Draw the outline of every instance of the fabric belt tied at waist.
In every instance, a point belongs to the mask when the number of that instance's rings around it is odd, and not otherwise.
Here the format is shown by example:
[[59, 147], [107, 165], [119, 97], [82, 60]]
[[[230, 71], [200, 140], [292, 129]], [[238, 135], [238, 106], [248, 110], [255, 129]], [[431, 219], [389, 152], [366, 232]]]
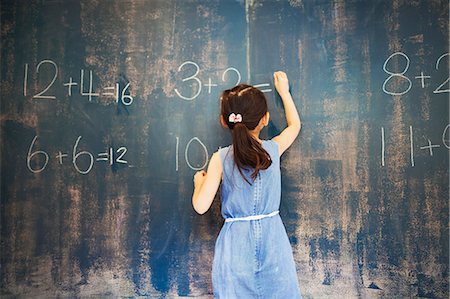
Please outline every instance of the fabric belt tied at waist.
[[270, 217], [271, 217], [279, 213], [279, 210], [277, 210], [273, 212], [268, 214], [264, 214], [248, 216], [244, 217], [228, 218], [225, 219], [225, 222], [242, 221], [258, 220], [263, 218]]

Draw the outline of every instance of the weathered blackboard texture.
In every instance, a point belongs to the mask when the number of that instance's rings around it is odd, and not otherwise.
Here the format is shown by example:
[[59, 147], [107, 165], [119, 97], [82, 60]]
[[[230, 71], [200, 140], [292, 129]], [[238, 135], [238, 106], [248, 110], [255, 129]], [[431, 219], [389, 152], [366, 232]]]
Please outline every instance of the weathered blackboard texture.
[[190, 205], [195, 169], [202, 169], [213, 152], [231, 142], [228, 132], [220, 127], [218, 120], [219, 92], [240, 82], [258, 84], [266, 93], [272, 120], [263, 137], [271, 138], [285, 127], [284, 110], [271, 82], [274, 70], [286, 70], [303, 125], [301, 134], [282, 159], [282, 203], [280, 212], [292, 244], [302, 293], [305, 298], [448, 298], [449, 294], [449, 70], [449, 1], [400, 1], [244, 0], [72, 1], [1, 1], [1, 145], [1, 297], [161, 297], [213, 297], [210, 275], [215, 240], [222, 224], [219, 196], [208, 213], [199, 217]]

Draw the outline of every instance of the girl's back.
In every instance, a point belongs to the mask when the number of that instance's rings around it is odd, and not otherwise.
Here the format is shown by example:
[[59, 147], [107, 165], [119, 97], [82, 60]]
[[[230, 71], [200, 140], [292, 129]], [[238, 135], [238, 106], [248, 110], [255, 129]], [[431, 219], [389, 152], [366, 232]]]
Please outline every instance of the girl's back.
[[[238, 217], [243, 217], [252, 215], [267, 214], [279, 210], [281, 191], [281, 178], [279, 161], [278, 146], [273, 140], [262, 140], [262, 147], [268, 152], [271, 157], [272, 163], [270, 167], [264, 170], [261, 170], [252, 185], [248, 184], [242, 177], [237, 168], [234, 162], [232, 145], [219, 150], [223, 170], [221, 190], [222, 214], [223, 218]], [[250, 176], [253, 170], [244, 170], [244, 174], [249, 181], [251, 180]]]
[[[271, 140], [262, 140], [262, 146], [269, 154], [272, 160], [272, 164], [269, 168], [260, 171], [251, 186], [246, 182], [236, 168], [233, 158], [233, 145], [219, 150], [223, 169], [223, 179], [221, 187], [222, 215], [226, 220], [216, 242], [212, 276], [215, 298], [300, 298], [300, 294], [296, 271], [291, 248], [284, 226], [278, 213], [281, 193], [281, 182], [278, 147], [277, 143]], [[244, 170], [244, 175], [250, 179], [251, 170]]]

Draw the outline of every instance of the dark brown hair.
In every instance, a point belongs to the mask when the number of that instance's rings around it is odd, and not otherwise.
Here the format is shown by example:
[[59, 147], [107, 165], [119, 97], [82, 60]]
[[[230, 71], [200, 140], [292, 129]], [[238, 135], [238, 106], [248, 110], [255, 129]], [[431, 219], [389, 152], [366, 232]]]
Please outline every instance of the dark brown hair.
[[[256, 139], [252, 137], [250, 131], [256, 128], [262, 118], [268, 111], [267, 101], [263, 93], [258, 89], [250, 85], [244, 84], [239, 84], [233, 88], [223, 91], [221, 97], [221, 114], [232, 134], [232, 139], [235, 164], [243, 178], [251, 185], [244, 175], [242, 169], [249, 167], [254, 169], [251, 178], [255, 180], [260, 170], [268, 169], [272, 162], [269, 154]], [[230, 122], [229, 117], [233, 112], [235, 115], [239, 114], [243, 117], [241, 122]]]

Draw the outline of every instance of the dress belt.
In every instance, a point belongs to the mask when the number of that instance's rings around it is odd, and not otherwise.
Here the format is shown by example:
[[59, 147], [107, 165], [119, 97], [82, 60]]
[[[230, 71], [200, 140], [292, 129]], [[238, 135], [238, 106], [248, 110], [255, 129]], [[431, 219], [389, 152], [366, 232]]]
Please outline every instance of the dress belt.
[[270, 217], [271, 217], [279, 213], [279, 209], [275, 211], [268, 214], [264, 214], [248, 216], [244, 217], [228, 218], [225, 219], [225, 222], [242, 221], [258, 220], [263, 218]]

